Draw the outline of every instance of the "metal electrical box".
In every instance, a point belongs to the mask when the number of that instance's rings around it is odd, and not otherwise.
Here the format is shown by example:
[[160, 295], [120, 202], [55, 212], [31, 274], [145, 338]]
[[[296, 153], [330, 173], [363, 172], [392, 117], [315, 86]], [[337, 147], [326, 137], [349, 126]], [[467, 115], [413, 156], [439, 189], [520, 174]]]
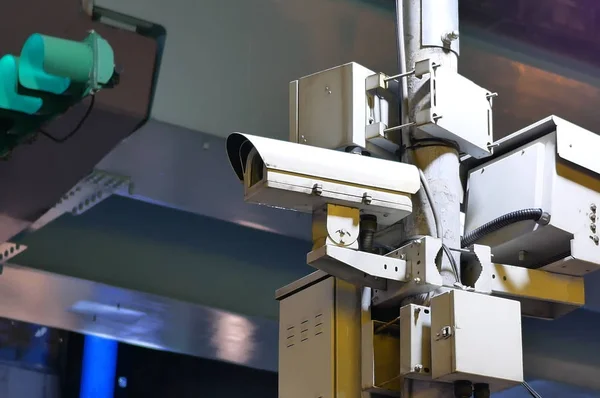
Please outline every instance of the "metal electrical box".
[[363, 147], [378, 157], [391, 158], [395, 155], [368, 141], [366, 131], [367, 125], [379, 123], [387, 127], [394, 126], [398, 123], [398, 107], [389, 105], [386, 99], [368, 95], [366, 91], [366, 78], [376, 73], [354, 62], [352, 62], [301, 78], [290, 83], [290, 141], [330, 149], [344, 149], [350, 147]]
[[493, 159], [481, 163], [469, 171], [465, 229], [467, 233], [507, 213], [523, 209], [538, 208], [550, 214], [550, 224], [542, 226], [532, 221], [519, 222], [490, 234], [476, 243], [491, 245], [494, 262], [548, 270], [554, 272], [572, 275], [583, 275], [600, 268], [600, 240], [597, 229], [597, 214], [600, 203], [600, 158], [596, 153], [600, 145], [600, 136], [556, 117], [551, 117], [524, 129], [498, 142], [497, 153]]
[[516, 301], [459, 290], [453, 290], [433, 298], [431, 302], [431, 346], [432, 378], [441, 381], [469, 380], [474, 383], [488, 383], [492, 391], [499, 391], [523, 382], [522, 342], [521, 329], [521, 310], [520, 303]]
[[485, 158], [491, 154], [491, 144], [493, 140], [492, 105], [492, 93], [467, 79], [449, 68], [434, 67], [431, 63], [428, 67], [430, 72], [428, 81], [424, 88], [429, 92], [431, 99], [429, 105], [417, 113], [415, 122], [419, 129], [437, 138], [441, 138], [457, 143], [461, 151], [467, 153], [476, 158]]
[[361, 322], [359, 289], [354, 286], [319, 271], [279, 290], [276, 295], [280, 303], [279, 338], [279, 398], [298, 398], [317, 397], [324, 398], [347, 397], [360, 397], [361, 393]]

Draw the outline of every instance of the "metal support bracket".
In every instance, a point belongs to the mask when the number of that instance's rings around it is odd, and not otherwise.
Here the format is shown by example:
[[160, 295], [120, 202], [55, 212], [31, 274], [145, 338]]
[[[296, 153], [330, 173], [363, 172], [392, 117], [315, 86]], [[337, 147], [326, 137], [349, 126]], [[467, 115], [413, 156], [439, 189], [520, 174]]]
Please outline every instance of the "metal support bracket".
[[492, 294], [492, 274], [493, 267], [491, 249], [489, 246], [479, 245], [473, 245], [466, 251], [461, 251], [461, 255], [462, 271], [461, 275], [462, 283], [473, 288], [476, 292], [486, 294]]
[[5, 264], [10, 260], [27, 249], [27, 246], [19, 244], [8, 242], [0, 244], [0, 267]]
[[81, 181], [61, 198], [57, 204], [32, 224], [29, 231], [36, 231], [64, 214], [69, 213], [76, 215], [80, 215], [117, 192], [130, 193], [132, 186], [130, 178], [111, 174], [100, 170], [96, 170]]
[[443, 286], [443, 279], [437, 267], [437, 260], [441, 254], [442, 248], [441, 240], [432, 237], [426, 236], [412, 242], [388, 254], [386, 257], [401, 259], [406, 261], [408, 265], [408, 274], [406, 279], [400, 282], [390, 281], [386, 290], [376, 289], [373, 293], [373, 303], [377, 305], [398, 305], [404, 298], [431, 292]]
[[406, 281], [408, 277], [406, 261], [400, 259], [381, 256], [369, 253], [332, 245], [325, 245], [315, 250], [314, 250], [307, 255], [307, 263], [312, 266], [325, 272], [330, 275], [334, 276], [353, 284], [360, 286], [366, 286], [378, 289], [386, 289], [388, 281]]
[[563, 275], [542, 270], [538, 270], [508, 265], [493, 264], [492, 281], [492, 295], [520, 301], [522, 314], [526, 316], [545, 319], [556, 319], [576, 309], [584, 306], [585, 302], [584, 277]]

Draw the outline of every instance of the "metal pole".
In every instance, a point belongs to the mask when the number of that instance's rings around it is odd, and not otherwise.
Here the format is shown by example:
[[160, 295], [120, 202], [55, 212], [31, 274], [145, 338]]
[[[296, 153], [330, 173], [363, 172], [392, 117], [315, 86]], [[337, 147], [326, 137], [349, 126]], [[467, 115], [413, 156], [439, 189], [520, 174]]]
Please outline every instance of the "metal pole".
[[[458, 48], [458, 0], [404, 0], [402, 9], [403, 15], [406, 71], [414, 68], [415, 62], [429, 58], [436, 64], [457, 71], [458, 55], [454, 50]], [[447, 246], [453, 248], [460, 248], [460, 204], [463, 193], [459, 173], [459, 158], [457, 149], [442, 143], [432, 146], [432, 142], [421, 148], [415, 145], [416, 140], [428, 137], [412, 126], [409, 132], [403, 136], [404, 145], [409, 148], [404, 154], [404, 161], [411, 163], [422, 169], [429, 184], [432, 193], [434, 204], [437, 208], [441, 218], [442, 230], [437, 232]], [[404, 223], [404, 237], [419, 235], [433, 235], [436, 229], [432, 212], [422, 189], [414, 198], [413, 213]], [[408, 119], [414, 122], [417, 113], [430, 102], [429, 96], [422, 93], [428, 78], [418, 78], [409, 75], [405, 81], [407, 87]], [[442, 275], [446, 282], [454, 283], [454, 276], [448, 260], [444, 255], [442, 265]]]
[[[403, 0], [401, 6], [405, 49], [404, 64], [400, 72], [412, 70], [417, 61], [429, 59], [438, 65], [457, 70], [458, 55], [454, 50], [458, 49], [458, 0]], [[412, 126], [409, 132], [403, 135], [403, 143], [409, 150], [405, 151], [403, 160], [413, 164], [422, 169], [429, 186], [434, 204], [437, 208], [441, 221], [442, 231], [436, 231], [438, 235], [448, 247], [456, 248], [460, 247], [460, 204], [463, 193], [459, 175], [459, 159], [457, 149], [444, 144], [432, 146], [431, 142], [420, 148], [415, 145], [417, 139], [429, 138]], [[413, 196], [413, 213], [404, 223], [404, 237], [419, 235], [435, 235], [436, 227], [430, 205], [422, 188], [417, 196]], [[454, 396], [452, 384], [405, 380], [402, 398], [446, 398]], [[409, 75], [405, 81], [406, 86], [405, 90], [409, 121], [415, 121], [415, 114], [430, 102], [429, 95], [423, 95], [423, 87], [427, 82], [426, 78], [421, 79]], [[444, 255], [442, 263], [442, 276], [446, 282], [454, 283], [455, 276], [448, 260]]]

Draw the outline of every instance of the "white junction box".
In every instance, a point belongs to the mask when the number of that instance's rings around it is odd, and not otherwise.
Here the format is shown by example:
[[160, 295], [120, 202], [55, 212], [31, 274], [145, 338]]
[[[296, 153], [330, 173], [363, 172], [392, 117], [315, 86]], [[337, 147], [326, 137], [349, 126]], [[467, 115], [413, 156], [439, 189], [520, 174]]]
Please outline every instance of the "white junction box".
[[600, 210], [600, 157], [595, 154], [600, 146], [600, 136], [556, 117], [551, 117], [524, 129], [498, 142], [498, 153], [493, 159], [472, 168], [469, 172], [465, 227], [465, 234], [507, 213], [524, 209], [541, 209], [550, 215], [549, 225], [539, 225], [533, 221], [524, 221], [508, 226], [486, 236], [477, 243], [491, 246], [495, 262], [533, 268], [541, 268], [553, 272], [579, 276], [595, 271], [600, 267], [600, 240], [597, 229], [597, 214]]
[[490, 146], [493, 140], [492, 101], [494, 94], [479, 86], [452, 70], [442, 66], [434, 67], [429, 59], [415, 65], [415, 69], [425, 68], [421, 71], [417, 71], [417, 78], [422, 71], [429, 70], [429, 79], [426, 87], [432, 97], [429, 105], [417, 113], [415, 122], [419, 128], [434, 137], [448, 140], [457, 143], [461, 151], [477, 158], [485, 158], [491, 154]]
[[520, 302], [516, 301], [459, 290], [453, 290], [433, 298], [431, 304], [431, 349], [432, 377], [437, 380], [451, 382], [459, 380], [468, 380], [474, 383], [488, 383], [492, 392], [509, 388], [523, 382], [521, 318]]
[[366, 78], [376, 73], [354, 62], [352, 62], [301, 78], [290, 83], [290, 141], [330, 149], [344, 149], [350, 147], [359, 147], [367, 150], [377, 157], [390, 158], [394, 157], [394, 151], [390, 152], [367, 140], [367, 125], [378, 125], [386, 127], [396, 126], [398, 119], [397, 107], [389, 105], [386, 99], [368, 95], [366, 91]]

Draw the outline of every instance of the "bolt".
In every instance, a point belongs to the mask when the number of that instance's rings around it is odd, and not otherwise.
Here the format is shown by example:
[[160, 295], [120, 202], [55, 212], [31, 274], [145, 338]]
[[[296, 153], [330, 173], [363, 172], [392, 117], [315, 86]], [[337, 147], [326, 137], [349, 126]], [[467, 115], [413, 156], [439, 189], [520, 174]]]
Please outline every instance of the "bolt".
[[368, 205], [372, 203], [372, 196], [371, 196], [366, 192], [365, 192], [362, 199], [363, 203]]
[[319, 196], [322, 194], [323, 190], [322, 186], [319, 184], [315, 184], [313, 187], [312, 192], [314, 195]]
[[416, 366], [415, 364], [414, 371], [418, 373], [419, 373], [423, 371], [423, 365], [419, 364], [417, 364]]
[[453, 31], [448, 33], [443, 36], [442, 39], [445, 42], [449, 43], [458, 39], [459, 37], [459, 32], [456, 30]]
[[417, 277], [418, 278], [414, 278], [413, 280], [415, 284], [420, 284], [421, 282], [421, 278]]
[[590, 237], [596, 245], [600, 244], [600, 237], [597, 235], [591, 235]]
[[127, 378], [125, 377], [119, 377], [118, 380], [118, 386], [121, 388], [126, 388], [127, 386]]
[[400, 254], [400, 258], [401, 260], [405, 260], [406, 259], [406, 255], [407, 254], [404, 253]]
[[331, 94], [332, 92], [329, 86], [327, 86], [325, 87], [325, 91], [327, 94]]

